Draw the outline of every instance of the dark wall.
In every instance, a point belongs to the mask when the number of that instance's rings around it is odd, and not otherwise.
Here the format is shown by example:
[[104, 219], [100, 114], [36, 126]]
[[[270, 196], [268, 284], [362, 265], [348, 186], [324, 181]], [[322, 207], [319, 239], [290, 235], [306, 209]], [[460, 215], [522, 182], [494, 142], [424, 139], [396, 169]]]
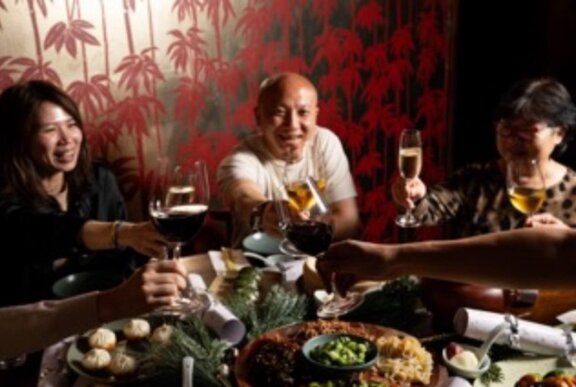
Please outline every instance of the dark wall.
[[[491, 120], [491, 115], [500, 97], [516, 80], [526, 77], [549, 75], [556, 77], [568, 87], [572, 95], [576, 97], [576, 2], [572, 0], [510, 0], [506, 1], [496, 0], [473, 1], [459, 0], [458, 27], [456, 35], [454, 123], [453, 130], [453, 166], [457, 168], [469, 162], [497, 158], [494, 137], [494, 127]], [[570, 152], [561, 160], [575, 167], [575, 144], [571, 144]]]

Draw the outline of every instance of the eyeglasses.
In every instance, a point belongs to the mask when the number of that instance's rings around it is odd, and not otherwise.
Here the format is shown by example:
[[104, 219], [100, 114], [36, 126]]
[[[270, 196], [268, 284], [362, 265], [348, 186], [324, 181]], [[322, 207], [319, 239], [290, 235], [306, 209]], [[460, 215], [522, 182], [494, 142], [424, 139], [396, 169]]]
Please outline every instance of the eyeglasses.
[[498, 136], [507, 138], [512, 136], [524, 140], [533, 140], [538, 137], [547, 130], [553, 130], [558, 129], [543, 122], [512, 121], [502, 120], [497, 123], [496, 130]]

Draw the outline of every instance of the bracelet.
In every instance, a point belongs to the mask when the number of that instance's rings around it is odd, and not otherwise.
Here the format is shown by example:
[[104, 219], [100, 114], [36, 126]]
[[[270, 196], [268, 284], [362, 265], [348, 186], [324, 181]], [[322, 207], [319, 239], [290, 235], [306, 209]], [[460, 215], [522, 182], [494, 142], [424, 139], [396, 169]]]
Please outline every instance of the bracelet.
[[113, 224], [112, 237], [113, 247], [116, 249], [123, 249], [125, 246], [119, 244], [119, 234], [120, 228], [123, 222], [121, 221], [115, 221]]

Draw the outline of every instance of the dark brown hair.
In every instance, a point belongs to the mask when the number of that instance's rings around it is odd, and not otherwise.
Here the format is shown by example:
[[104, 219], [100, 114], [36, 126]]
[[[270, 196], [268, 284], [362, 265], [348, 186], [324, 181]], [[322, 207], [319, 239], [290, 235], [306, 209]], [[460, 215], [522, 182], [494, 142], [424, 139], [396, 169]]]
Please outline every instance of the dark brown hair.
[[495, 121], [515, 119], [520, 118], [530, 122], [538, 122], [542, 121], [551, 126], [559, 126], [565, 129], [566, 134], [563, 142], [556, 147], [554, 153], [559, 154], [565, 151], [568, 142], [573, 136], [576, 124], [576, 108], [568, 91], [561, 83], [552, 78], [547, 77], [545, 78], [525, 79], [514, 84], [502, 98], [495, 112]]
[[60, 107], [65, 111], [75, 120], [83, 135], [80, 151], [76, 168], [65, 174], [65, 178], [71, 199], [76, 197], [89, 186], [91, 164], [91, 160], [86, 142], [83, 124], [78, 107], [71, 97], [59, 88], [48, 82], [36, 80], [19, 83], [4, 90], [0, 95], [0, 191], [3, 195], [16, 198], [28, 206], [38, 210], [53, 201], [42, 185], [40, 172], [32, 158], [32, 143], [39, 130], [39, 118], [40, 106], [47, 101]]

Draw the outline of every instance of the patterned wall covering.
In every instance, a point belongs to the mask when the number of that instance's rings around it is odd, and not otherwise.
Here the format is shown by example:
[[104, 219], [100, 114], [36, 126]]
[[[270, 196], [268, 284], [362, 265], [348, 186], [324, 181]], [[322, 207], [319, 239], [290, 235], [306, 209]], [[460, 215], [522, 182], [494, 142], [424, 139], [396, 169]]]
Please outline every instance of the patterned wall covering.
[[330, 127], [342, 138], [350, 158], [359, 193], [359, 200], [365, 225], [364, 238], [371, 240], [392, 240], [399, 232], [393, 224], [394, 208], [390, 201], [388, 187], [396, 172], [396, 143], [401, 128], [413, 126], [422, 129], [426, 148], [423, 174], [429, 182], [441, 178], [447, 162], [447, 124], [446, 103], [449, 38], [448, 27], [451, 23], [450, 0], [10, 0], [0, 0], [0, 89], [21, 79], [40, 78], [55, 82], [70, 93], [80, 105], [87, 124], [88, 137], [94, 153], [108, 160], [117, 174], [134, 219], [141, 218], [144, 199], [159, 154], [167, 153], [185, 162], [200, 158], [206, 159], [213, 174], [221, 159], [242, 136], [253, 130], [252, 110], [257, 86], [266, 75], [279, 70], [299, 71], [308, 75], [320, 88], [320, 124]]

